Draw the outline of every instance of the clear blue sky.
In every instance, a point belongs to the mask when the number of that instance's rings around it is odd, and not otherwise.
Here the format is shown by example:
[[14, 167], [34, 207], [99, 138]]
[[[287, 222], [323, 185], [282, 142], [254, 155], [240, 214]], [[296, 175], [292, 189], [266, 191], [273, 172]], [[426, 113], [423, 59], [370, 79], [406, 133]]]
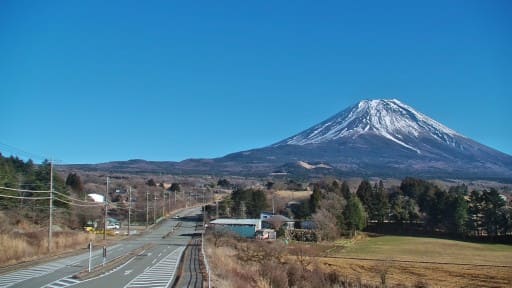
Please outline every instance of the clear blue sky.
[[7, 155], [15, 147], [24, 151], [55, 158], [65, 163], [92, 163], [139, 158], [150, 160], [182, 160], [188, 158], [218, 157], [233, 152], [269, 145], [310, 127], [362, 99], [396, 98], [461, 133], [494, 148], [512, 155], [512, 1], [349, 1], [208, 1], [40, 1], [2, 0], [0, 4], [0, 141], [0, 151]]

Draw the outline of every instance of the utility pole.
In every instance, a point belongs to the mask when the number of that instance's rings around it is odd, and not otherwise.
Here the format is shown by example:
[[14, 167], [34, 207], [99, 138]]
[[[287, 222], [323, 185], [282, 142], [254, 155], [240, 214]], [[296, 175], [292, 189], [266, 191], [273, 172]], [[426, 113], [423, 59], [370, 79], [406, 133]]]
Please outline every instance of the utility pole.
[[19, 190], [20, 203], [20, 207], [19, 205], [20, 211], [23, 209], [23, 199], [22, 197], [24, 196], [24, 192], [20, 190], [22, 189], [21, 184], [21, 183], [22, 182], [18, 181], [18, 188], [20, 191]]
[[272, 192], [272, 215], [275, 215], [275, 194], [276, 193]]
[[163, 198], [162, 205], [162, 217], [166, 216], [165, 215], [165, 205], [166, 207], [165, 202], [165, 193], [162, 193]]
[[148, 191], [146, 191], [146, 231], [148, 228], [149, 213], [148, 211], [149, 207], [148, 206], [149, 202], [148, 201]]
[[53, 206], [53, 162], [51, 159], [50, 164], [50, 188], [49, 207], [49, 219], [48, 238], [48, 249], [49, 253], [51, 253], [52, 243], [52, 232], [53, 218], [52, 214]]
[[202, 199], [203, 205], [203, 229], [204, 229], [206, 222], [206, 207], [205, 196], [206, 192], [207, 191], [203, 190], [203, 195]]
[[156, 192], [154, 192], [153, 211], [153, 224], [156, 224]]
[[129, 207], [128, 216], [128, 231], [127, 229], [128, 236], [130, 235], [130, 231], [131, 215], [131, 207], [132, 203], [131, 190], [131, 186], [129, 186], [129, 205], [128, 209]]
[[103, 240], [106, 240], [107, 219], [107, 199], [109, 188], [109, 176], [107, 176], [106, 189], [104, 197], [104, 227], [103, 236]]
[[170, 216], [171, 210], [171, 197], [170, 193], [166, 194], [168, 195], [168, 212]]

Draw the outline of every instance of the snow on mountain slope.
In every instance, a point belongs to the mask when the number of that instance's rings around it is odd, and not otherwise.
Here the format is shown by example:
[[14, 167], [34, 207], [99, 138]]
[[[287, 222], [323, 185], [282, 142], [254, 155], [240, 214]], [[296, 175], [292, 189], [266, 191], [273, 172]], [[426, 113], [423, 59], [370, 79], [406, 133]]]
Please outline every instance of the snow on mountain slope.
[[172, 174], [188, 174], [261, 176], [265, 177], [274, 173], [284, 173], [299, 177], [327, 175], [345, 177], [404, 177], [409, 176], [428, 177], [502, 180], [512, 182], [512, 156], [488, 147], [461, 135], [397, 100], [365, 100], [343, 111], [303, 132], [270, 146], [232, 153], [216, 159], [189, 159], [179, 162], [152, 162], [137, 160], [105, 163], [87, 166], [81, 165], [69, 167], [95, 171], [119, 171], [131, 173], [167, 171]]
[[380, 136], [388, 139], [421, 155], [421, 150], [416, 145], [416, 141], [421, 138], [429, 138], [456, 147], [459, 139], [465, 137], [450, 129], [445, 126], [395, 99], [391, 100], [365, 100], [337, 114], [325, 121], [305, 131], [273, 145], [274, 146], [289, 144], [302, 145], [313, 144], [317, 144], [344, 138], [350, 138], [354, 139], [364, 134], [370, 134]]

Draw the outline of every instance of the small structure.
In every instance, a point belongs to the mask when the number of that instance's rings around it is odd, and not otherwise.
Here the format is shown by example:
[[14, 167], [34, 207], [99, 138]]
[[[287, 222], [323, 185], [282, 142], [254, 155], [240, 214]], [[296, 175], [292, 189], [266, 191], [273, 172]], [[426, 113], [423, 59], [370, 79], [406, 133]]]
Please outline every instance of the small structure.
[[104, 203], [104, 199], [105, 199], [104, 195], [99, 194], [95, 193], [92, 193], [87, 195], [92, 199], [93, 199], [94, 202], [100, 203]]
[[263, 229], [256, 231], [256, 239], [261, 240], [275, 240], [277, 239], [275, 230], [271, 229]]
[[260, 219], [263, 220], [267, 219], [275, 215], [271, 212], [267, 211], [264, 211], [260, 213]]
[[278, 229], [284, 226], [284, 229], [288, 230], [289, 229], [294, 229], [294, 220], [291, 219], [282, 215], [274, 215], [270, 217], [263, 220], [262, 219], [262, 224], [264, 228], [271, 228]]
[[221, 219], [217, 219], [210, 222], [210, 226], [216, 231], [226, 232], [230, 232], [242, 237], [249, 238], [254, 238], [256, 234], [256, 231], [261, 229], [261, 219], [239, 219], [223, 218]]

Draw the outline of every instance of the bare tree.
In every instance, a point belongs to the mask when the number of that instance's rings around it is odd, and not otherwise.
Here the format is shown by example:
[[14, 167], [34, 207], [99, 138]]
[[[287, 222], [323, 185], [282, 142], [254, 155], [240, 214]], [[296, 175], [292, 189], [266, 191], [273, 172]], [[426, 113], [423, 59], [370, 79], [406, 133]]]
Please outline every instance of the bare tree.
[[321, 207], [313, 216], [313, 220], [317, 226], [317, 230], [321, 240], [334, 240], [340, 235], [340, 231], [338, 226], [336, 217], [329, 212], [325, 209]]

